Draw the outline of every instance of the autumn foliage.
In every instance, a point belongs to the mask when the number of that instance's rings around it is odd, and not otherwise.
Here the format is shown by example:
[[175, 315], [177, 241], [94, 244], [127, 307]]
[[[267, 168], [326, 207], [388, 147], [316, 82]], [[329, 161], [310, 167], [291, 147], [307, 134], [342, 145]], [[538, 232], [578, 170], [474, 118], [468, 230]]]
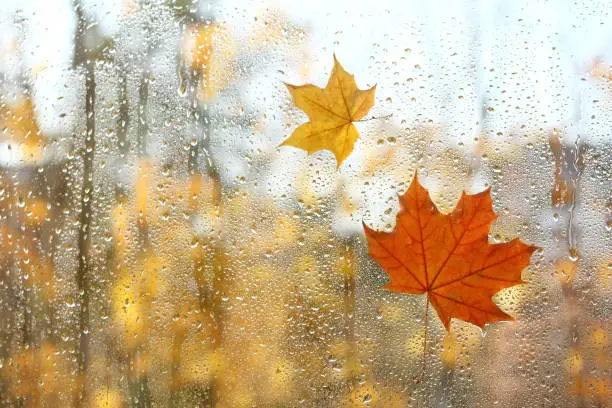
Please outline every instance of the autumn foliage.
[[280, 146], [292, 146], [305, 150], [310, 154], [320, 150], [329, 150], [334, 154], [338, 167], [350, 155], [359, 136], [357, 129], [353, 123], [364, 118], [374, 103], [375, 86], [366, 90], [358, 89], [353, 75], [347, 74], [334, 55], [334, 67], [326, 87], [320, 88], [311, 84], [299, 86], [286, 84], [296, 106], [304, 111], [309, 116], [309, 122], [298, 127], [288, 139], [283, 142]]
[[[313, 46], [305, 40], [311, 27], [291, 24], [291, 15], [263, 7], [249, 26], [187, 2], [165, 2], [161, 14], [128, 0], [117, 39], [96, 30], [95, 14], [75, 6], [78, 28], [70, 45], [83, 60], [61, 71], [75, 86], [65, 87], [56, 101], [39, 85], [49, 78], [37, 68], [17, 75], [3, 72], [6, 94], [0, 98], [0, 406], [526, 406], [537, 398], [562, 407], [564, 400], [604, 404], [611, 392], [607, 378], [609, 342], [603, 307], [609, 293], [610, 264], [601, 242], [602, 231], [612, 223], [598, 213], [605, 209], [605, 155], [555, 130], [547, 142], [541, 123], [535, 133], [505, 118], [503, 100], [476, 88], [474, 104], [481, 115], [477, 127], [458, 131], [446, 125], [470, 109], [440, 109], [440, 121], [430, 114], [455, 95], [433, 89], [459, 78], [441, 69], [432, 72], [425, 42], [402, 55], [383, 45], [371, 54], [368, 68], [398, 120], [367, 122], [373, 119], [376, 85], [363, 90], [335, 57], [326, 86], [286, 84], [286, 95], [280, 75], [308, 76]], [[377, 231], [363, 224], [370, 257], [364, 256], [361, 222], [363, 214], [372, 214], [390, 187], [408, 182], [415, 167], [430, 176], [432, 194], [419, 183], [416, 173], [407, 191], [398, 198], [401, 207], [393, 230]], [[499, 193], [462, 194], [452, 212], [442, 213], [430, 197], [459, 197], [459, 184], [490, 182]], [[291, 126], [280, 145], [305, 150], [308, 155], [326, 149], [329, 153], [301, 163], [288, 163], [279, 148], [280, 129]], [[503, 201], [513, 214], [494, 232], [508, 235], [489, 243], [496, 217], [492, 199]], [[529, 286], [521, 279], [535, 249], [506, 231], [522, 231], [521, 238], [547, 248], [529, 273]], [[521, 324], [498, 325], [486, 339], [478, 327], [524, 315]], [[374, 259], [390, 278], [379, 292]], [[424, 327], [420, 304], [398, 294], [426, 295]], [[427, 319], [430, 304], [443, 324], [432, 328]], [[351, 158], [348, 172], [333, 172], [357, 149], [360, 154]], [[460, 88], [459, 103], [470, 102], [470, 89]], [[598, 80], [606, 80], [601, 65], [590, 71]], [[498, 292], [514, 286], [496, 305]], [[473, 324], [458, 325], [451, 331], [452, 318]]]
[[497, 217], [493, 210], [489, 189], [474, 195], [463, 194], [454, 211], [449, 214], [441, 214], [432, 201], [427, 190], [421, 186], [416, 175], [409, 189], [400, 199], [401, 209], [397, 216], [397, 225], [391, 233], [374, 231], [364, 224], [370, 255], [388, 274], [391, 280], [383, 288], [395, 292], [411, 294], [421, 294], [426, 293], [446, 329], [450, 330], [451, 318], [457, 318], [482, 327], [487, 323], [514, 319], [495, 305], [491, 297], [501, 290], [522, 283], [521, 272], [529, 264], [531, 254], [538, 248], [526, 244], [517, 239], [502, 244], [488, 244], [488, 233], [491, 225]]

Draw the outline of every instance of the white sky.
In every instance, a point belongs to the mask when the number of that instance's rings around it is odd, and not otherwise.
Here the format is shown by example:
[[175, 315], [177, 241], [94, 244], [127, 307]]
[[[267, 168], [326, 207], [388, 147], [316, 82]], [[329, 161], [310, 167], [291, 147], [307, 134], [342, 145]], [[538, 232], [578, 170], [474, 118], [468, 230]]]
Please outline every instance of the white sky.
[[[429, 120], [443, 127], [449, 144], [462, 140], [468, 148], [475, 137], [483, 132], [502, 139], [510, 134], [528, 134], [558, 128], [572, 139], [578, 136], [594, 144], [611, 141], [612, 85], [588, 76], [588, 70], [597, 58], [612, 65], [612, 7], [605, 1], [536, 1], [478, 0], [473, 1], [395, 0], [319, 0], [261, 1], [227, 0], [202, 5], [240, 36], [245, 37], [255, 18], [265, 9], [282, 10], [293, 23], [307, 28], [312, 58], [309, 82], [323, 86], [330, 72], [334, 52], [348, 71], [354, 73], [361, 88], [377, 84], [377, 100], [371, 115], [378, 116], [394, 113], [393, 120], [404, 127]], [[67, 126], [57, 113], [75, 109], [78, 86], [82, 86], [71, 69], [75, 18], [70, 0], [0, 0], [0, 71], [8, 78], [21, 71], [33, 71], [33, 90], [40, 124], [44, 132], [56, 132]], [[296, 71], [285, 66], [272, 66], [270, 72], [285, 72], [284, 76], [254, 79], [243, 93], [244, 99], [268, 100], [262, 111], [281, 110], [281, 103], [270, 81], [297, 83], [303, 80]], [[111, 36], [120, 28], [118, 22], [127, 0], [85, 0], [84, 4], [94, 11], [101, 33]], [[294, 160], [303, 160], [303, 151], [284, 152], [272, 165], [271, 182], [278, 197], [294, 181], [299, 167], [292, 164]], [[249, 170], [248, 164], [232, 147], [251, 142], [250, 132], [246, 133], [223, 153], [229, 181]], [[279, 129], [267, 148], [274, 148], [285, 136], [281, 123], [268, 122]], [[352, 169], [359, 168], [362, 157], [358, 148], [346, 161]], [[0, 146], [0, 162], [11, 161], [8, 150]], [[15, 39], [20, 37], [21, 29], [27, 40], [15, 51]], [[491, 107], [484, 122], [480, 121], [482, 111]]]
[[[494, 110], [489, 126], [496, 131], [506, 131], [519, 124], [542, 125], [542, 117], [548, 126], [567, 126], [570, 118], [577, 118], [575, 100], [594, 90], [584, 88], [581, 80], [596, 57], [612, 64], [612, 7], [604, 1], [588, 1], [572, 3], [564, 1], [464, 1], [380, 0], [373, 6], [371, 0], [259, 1], [229, 0], [212, 3], [210, 8], [219, 19], [234, 27], [250, 27], [253, 17], [266, 8], [284, 10], [294, 22], [311, 28], [313, 82], [324, 81], [331, 64], [330, 53], [335, 52], [363, 85], [376, 83], [394, 103], [405, 106], [404, 119], [428, 118], [448, 125], [451, 133], [458, 137], [469, 129], [475, 133], [479, 112], [478, 102], [484, 91]], [[0, 4], [0, 56], [8, 55], [20, 28], [27, 34], [20, 58], [26, 69], [43, 70], [37, 75], [36, 90], [38, 106], [56, 100], [67, 80], [65, 72], [72, 59], [72, 40], [75, 23], [71, 0], [3, 0]], [[125, 0], [86, 0], [84, 4], [94, 10], [102, 32], [111, 35], [116, 31]], [[424, 74], [434, 76], [423, 83], [425, 89], [418, 96], [419, 88], [406, 92], [405, 87], [392, 87], [395, 81], [418, 75], [413, 67], [419, 63]], [[390, 63], [399, 76], [390, 75], [389, 70], [368, 68], [371, 55], [383, 64]], [[2, 58], [0, 70], [5, 71], [19, 60]], [[49, 119], [43, 126], [53, 128], [60, 124]], [[456, 100], [451, 106], [443, 101], [444, 97]], [[18, 18], [24, 24], [13, 24], [16, 9]], [[490, 83], [500, 85], [499, 89], [486, 89]], [[516, 111], [516, 104], [531, 108]], [[409, 103], [412, 97], [417, 97], [418, 105]], [[409, 55], [403, 51], [407, 48], [413, 50]], [[603, 135], [591, 135], [600, 140]], [[473, 71], [466, 68], [475, 64]], [[455, 99], [461, 93], [463, 100]]]

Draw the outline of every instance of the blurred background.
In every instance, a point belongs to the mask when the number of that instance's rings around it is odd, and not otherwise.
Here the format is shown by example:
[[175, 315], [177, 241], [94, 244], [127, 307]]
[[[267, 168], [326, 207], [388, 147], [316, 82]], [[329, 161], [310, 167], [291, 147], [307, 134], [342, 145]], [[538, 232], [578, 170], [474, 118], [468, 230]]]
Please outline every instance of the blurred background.
[[[0, 8], [0, 406], [5, 407], [449, 407], [609, 407], [611, 379], [610, 362], [612, 183], [612, 10], [608, 1], [377, 1], [2, 0]], [[430, 309], [427, 364], [420, 382], [414, 381], [423, 360], [425, 298], [380, 291], [388, 276], [368, 257], [361, 221], [378, 230], [392, 230], [398, 208], [397, 195], [405, 192], [416, 169], [441, 211], [451, 211], [463, 191], [475, 194], [490, 185], [498, 218], [490, 233], [491, 243], [519, 238], [540, 248], [523, 274], [526, 284], [505, 290], [494, 299], [518, 320], [480, 328], [457, 320], [448, 334]], [[358, 123], [361, 138], [338, 172], [331, 152], [313, 153], [279, 145], [307, 117], [292, 104], [284, 83], [325, 85], [333, 63], [333, 52], [362, 89], [377, 84], [376, 103], [366, 122]]]

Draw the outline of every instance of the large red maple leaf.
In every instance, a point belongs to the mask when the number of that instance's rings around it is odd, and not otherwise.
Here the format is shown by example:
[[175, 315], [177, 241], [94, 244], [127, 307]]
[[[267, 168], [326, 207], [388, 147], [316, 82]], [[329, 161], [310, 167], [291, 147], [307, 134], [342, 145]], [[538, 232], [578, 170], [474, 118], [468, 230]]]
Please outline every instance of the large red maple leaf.
[[521, 276], [522, 270], [529, 265], [531, 254], [538, 248], [526, 244], [517, 239], [506, 243], [492, 244], [488, 243], [488, 233], [491, 225], [497, 217], [492, 208], [490, 188], [480, 193], [472, 195], [463, 194], [454, 211], [449, 214], [440, 213], [430, 198], [428, 191], [420, 185], [416, 173], [408, 191], [400, 197], [400, 208], [395, 229], [389, 233], [372, 230], [364, 224], [370, 255], [389, 275], [391, 281], [381, 288], [396, 292], [412, 294], [426, 294], [446, 329], [450, 330], [451, 318], [457, 318], [474, 324], [482, 328], [487, 323], [505, 320], [515, 320], [504, 312], [490, 298], [504, 288], [523, 283]]

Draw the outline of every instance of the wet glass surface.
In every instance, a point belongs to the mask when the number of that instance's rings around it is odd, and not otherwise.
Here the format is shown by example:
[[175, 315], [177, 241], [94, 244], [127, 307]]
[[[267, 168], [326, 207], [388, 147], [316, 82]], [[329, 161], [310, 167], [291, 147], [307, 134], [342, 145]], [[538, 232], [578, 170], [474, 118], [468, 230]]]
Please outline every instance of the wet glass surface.
[[[3, 0], [0, 9], [0, 405], [8, 407], [210, 407], [493, 407], [604, 407], [610, 399], [610, 267], [612, 118], [612, 26], [608, 2], [396, 1], [267, 1]], [[448, 332], [432, 308], [426, 310], [426, 296], [395, 293], [379, 289], [390, 278], [369, 255], [363, 225], [390, 232], [396, 225], [399, 195], [406, 191], [415, 173], [441, 212], [451, 212], [464, 191], [470, 195], [490, 188], [497, 219], [489, 232], [489, 243], [504, 243], [516, 238], [539, 247], [522, 275], [525, 284], [505, 289], [493, 298], [499, 307], [517, 320], [479, 327], [454, 318]], [[340, 168], [331, 151], [308, 152], [280, 144], [309, 119], [293, 102], [285, 84], [326, 86], [335, 55], [362, 90], [377, 85], [374, 106], [356, 126], [360, 137]]]

